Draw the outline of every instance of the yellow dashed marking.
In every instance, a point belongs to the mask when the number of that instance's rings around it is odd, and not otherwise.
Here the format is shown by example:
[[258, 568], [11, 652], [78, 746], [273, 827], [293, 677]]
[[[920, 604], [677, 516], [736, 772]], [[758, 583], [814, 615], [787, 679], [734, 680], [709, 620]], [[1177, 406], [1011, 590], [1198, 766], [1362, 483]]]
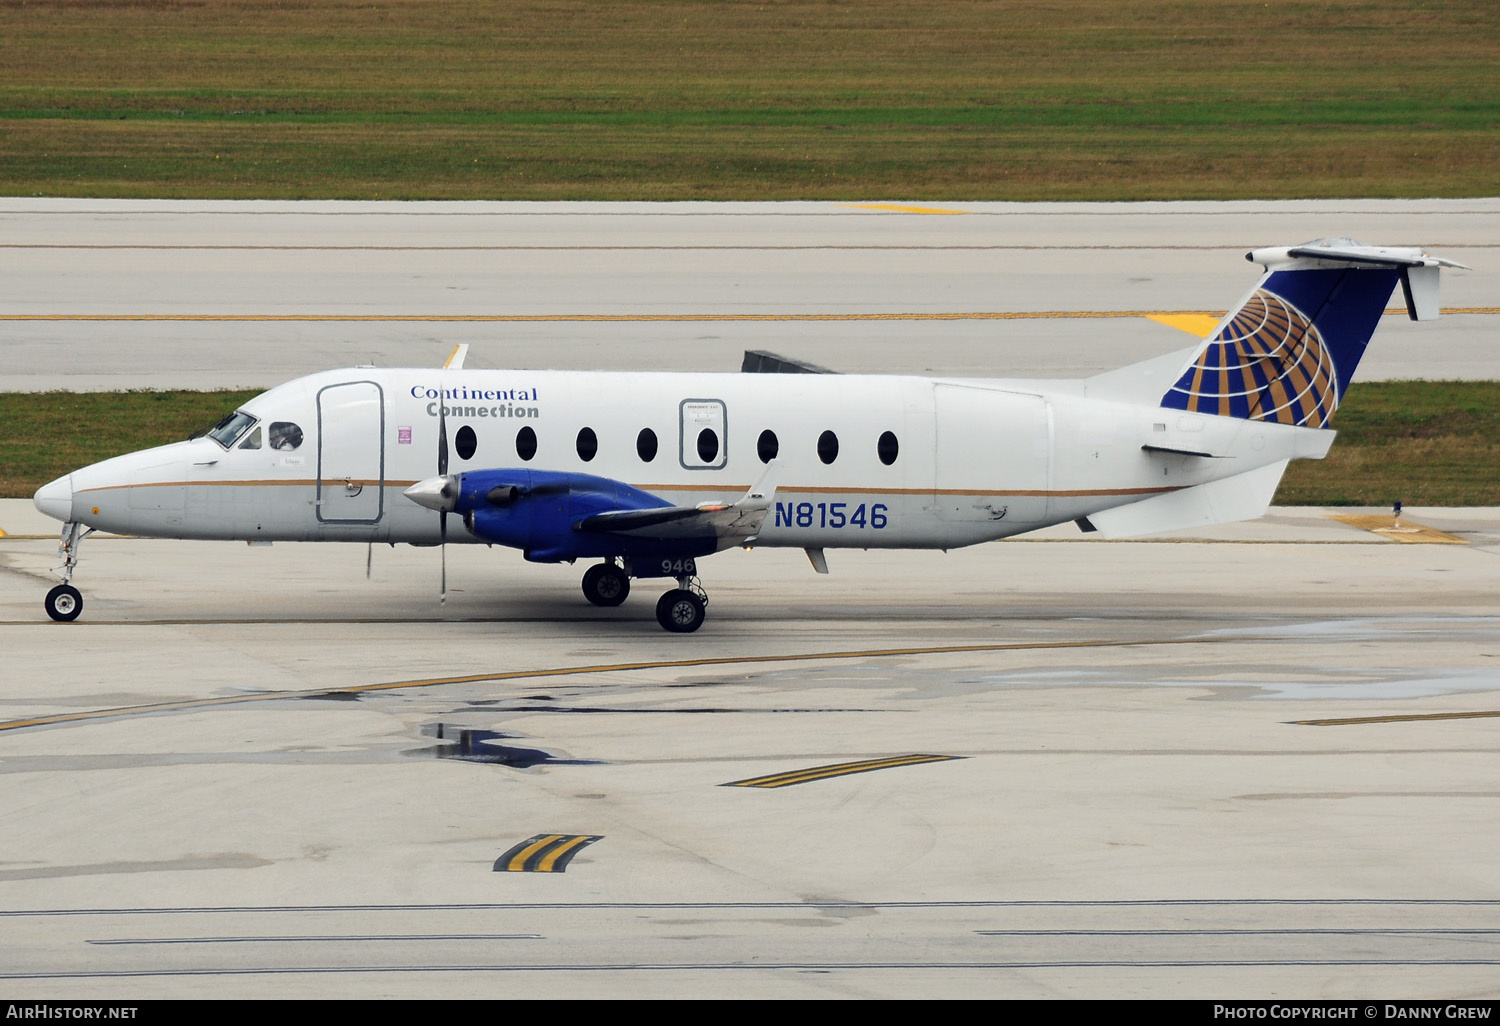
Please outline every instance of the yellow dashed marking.
[[952, 215], [969, 213], [968, 211], [940, 208], [891, 204], [839, 204], [849, 208], [924, 214]]
[[902, 756], [837, 764], [803, 769], [789, 772], [730, 782], [721, 786], [776, 788], [841, 776], [903, 766], [954, 760], [962, 757], [942, 755], [914, 754]]
[[1180, 313], [1174, 314], [1162, 313], [1160, 314], [1148, 314], [1147, 318], [1162, 324], [1188, 333], [1200, 339], [1208, 336], [1223, 318], [1207, 313]]
[[1429, 527], [1414, 523], [1404, 518], [1398, 520], [1388, 514], [1373, 515], [1361, 514], [1335, 514], [1331, 518], [1358, 528], [1376, 533], [1395, 541], [1409, 543], [1452, 544], [1467, 544], [1466, 540], [1458, 536]]
[[1298, 725], [1331, 726], [1423, 721], [1428, 720], [1449, 720], [1491, 718], [1500, 717], [1500, 711], [1472, 711], [1464, 712], [1417, 714], [1403, 714], [1363, 717], [1333, 718], [1292, 721]]
[[602, 835], [540, 834], [520, 843], [501, 856], [494, 864], [494, 872], [564, 872], [568, 863], [585, 846], [602, 839]]

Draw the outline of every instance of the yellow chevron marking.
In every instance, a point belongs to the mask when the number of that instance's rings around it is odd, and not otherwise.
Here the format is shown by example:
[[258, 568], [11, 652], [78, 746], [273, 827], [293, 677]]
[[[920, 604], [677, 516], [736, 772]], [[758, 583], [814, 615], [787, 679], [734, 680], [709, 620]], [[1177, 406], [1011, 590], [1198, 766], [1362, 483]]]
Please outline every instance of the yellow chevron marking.
[[961, 757], [955, 756], [914, 754], [903, 756], [844, 763], [804, 769], [732, 782], [722, 786], [776, 788], [845, 775], [901, 766], [953, 760]]
[[549, 834], [539, 835], [522, 842], [495, 861], [494, 872], [563, 872], [574, 854], [583, 846], [602, 839], [602, 835], [582, 835]]
[[1210, 314], [1200, 313], [1160, 313], [1146, 315], [1148, 319], [1190, 334], [1197, 338], [1206, 338], [1218, 324], [1221, 318]]
[[556, 864], [561, 857], [589, 841], [590, 837], [586, 835], [575, 835], [557, 846], [538, 862], [536, 872], [553, 872]]
[[561, 840], [564, 835], [553, 834], [542, 836], [517, 852], [507, 863], [505, 870], [509, 872], [517, 872], [524, 871], [525, 862], [533, 855], [547, 846]]
[[1330, 518], [1364, 530], [1379, 534], [1394, 541], [1407, 543], [1454, 544], [1468, 544], [1464, 538], [1410, 521], [1404, 518], [1398, 520], [1389, 514], [1370, 515], [1366, 514], [1335, 514]]

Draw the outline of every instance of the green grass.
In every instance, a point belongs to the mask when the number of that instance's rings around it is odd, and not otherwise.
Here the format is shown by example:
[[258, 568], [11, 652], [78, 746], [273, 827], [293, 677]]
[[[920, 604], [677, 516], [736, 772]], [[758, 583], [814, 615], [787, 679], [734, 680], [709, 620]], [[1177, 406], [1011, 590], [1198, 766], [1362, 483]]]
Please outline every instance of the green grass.
[[30, 496], [41, 485], [82, 466], [128, 452], [181, 440], [214, 424], [258, 392], [251, 391], [181, 392], [136, 391], [87, 393], [69, 392], [28, 393], [0, 393], [0, 497]]
[[1500, 8], [1489, 0], [1322, 0], [1317, 2], [1034, 0], [935, 3], [898, 0], [735, 2], [404, 0], [299, 3], [250, 0], [31, 3], [0, 0], [0, 193], [148, 197], [721, 199], [776, 198], [1111, 199], [1327, 196], [1492, 195], [1500, 190]]
[[1293, 462], [1284, 477], [1274, 501], [1288, 505], [1355, 505], [1388, 506], [1398, 499], [1409, 505], [1470, 506], [1500, 506], [1500, 381], [1441, 382], [1407, 381], [1352, 384], [1333, 421], [1339, 435], [1325, 460]]
[[[1339, 435], [1327, 460], [1293, 462], [1274, 501], [1281, 505], [1389, 505], [1398, 498], [1408, 505], [1500, 505], [1500, 382], [1404, 382], [1355, 383], [1334, 418]], [[42, 484], [83, 465], [126, 452], [178, 440], [215, 422], [256, 393], [254, 392], [0, 393], [0, 497], [28, 497]]]

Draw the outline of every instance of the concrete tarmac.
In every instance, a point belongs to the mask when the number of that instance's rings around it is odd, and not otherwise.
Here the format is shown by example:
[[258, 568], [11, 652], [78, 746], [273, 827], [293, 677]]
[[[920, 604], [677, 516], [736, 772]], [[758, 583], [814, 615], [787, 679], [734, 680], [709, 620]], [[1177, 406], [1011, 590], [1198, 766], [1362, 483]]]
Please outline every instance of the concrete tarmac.
[[1476, 268], [1444, 275], [1443, 306], [1463, 311], [1420, 326], [1390, 315], [1360, 369], [1362, 378], [1493, 378], [1500, 199], [1092, 204], [730, 203], [331, 203], [96, 201], [0, 198], [0, 390], [268, 387], [300, 374], [350, 365], [439, 366], [455, 343], [471, 344], [471, 367], [736, 370], [744, 349], [768, 349], [842, 371], [1050, 377], [1086, 376], [1183, 347], [1186, 336], [1131, 311], [1224, 311], [1248, 292], [1259, 271], [1243, 259], [1250, 248], [1345, 235], [1375, 244], [1423, 246]]
[[[502, 550], [451, 550], [448, 605], [438, 606], [436, 551], [377, 548], [367, 580], [362, 546], [200, 543], [92, 537], [83, 547], [84, 617], [70, 625], [48, 623], [40, 607], [56, 545], [16, 501], [0, 504], [0, 638], [7, 668], [0, 698], [0, 988], [15, 997], [316, 996], [880, 996], [1296, 998], [1494, 997], [1500, 942], [1496, 652], [1500, 650], [1500, 510], [1408, 510], [1408, 517], [1459, 540], [1410, 544], [1306, 510], [1278, 509], [1263, 521], [1148, 542], [1098, 542], [1064, 531], [949, 553], [831, 551], [825, 578], [796, 551], [729, 552], [703, 563], [711, 616], [699, 634], [669, 637], [655, 625], [648, 583], [615, 611], [590, 608], [577, 592], [578, 568], [533, 566]], [[560, 871], [509, 871], [521, 848], [571, 845]], [[779, 787], [731, 785], [820, 768]]]
[[[831, 551], [825, 578], [797, 551], [728, 552], [703, 563], [710, 619], [697, 635], [669, 637], [656, 626], [647, 581], [620, 609], [595, 610], [578, 593], [579, 567], [532, 566], [510, 551], [453, 547], [448, 604], [439, 607], [436, 550], [374, 549], [346, 545], [245, 545], [92, 537], [82, 547], [83, 618], [69, 625], [44, 618], [57, 529], [23, 500], [0, 502], [0, 991], [17, 998], [803, 996], [930, 997], [1493, 998], [1500, 955], [1496, 735], [1500, 510], [1407, 510], [1446, 537], [1331, 519], [1333, 511], [1278, 509], [1261, 521], [1148, 541], [1103, 543], [1067, 528], [953, 553]], [[958, 204], [937, 215], [898, 204], [617, 205], [148, 203], [0, 200], [0, 388], [265, 387], [303, 372], [356, 363], [438, 365], [455, 342], [471, 343], [470, 366], [735, 369], [744, 348], [765, 348], [841, 370], [1078, 376], [1182, 347], [1187, 337], [1135, 312], [1226, 309], [1255, 280], [1244, 250], [1333, 234], [1425, 247], [1477, 267], [1445, 277], [1443, 306], [1471, 311], [1419, 326], [1388, 316], [1361, 377], [1496, 377], [1490, 334], [1499, 200], [1107, 205]]]

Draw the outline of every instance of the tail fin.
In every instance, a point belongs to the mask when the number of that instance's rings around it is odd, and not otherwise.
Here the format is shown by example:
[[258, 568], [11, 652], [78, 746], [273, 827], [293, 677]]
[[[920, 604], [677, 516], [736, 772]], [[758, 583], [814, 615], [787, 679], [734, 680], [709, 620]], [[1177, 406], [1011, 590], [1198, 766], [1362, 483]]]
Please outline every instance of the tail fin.
[[1343, 238], [1304, 245], [1251, 251], [1246, 258], [1268, 268], [1252, 294], [1217, 327], [1162, 398], [1161, 406], [1201, 413], [1311, 427], [1328, 427], [1398, 281], [1402, 284], [1411, 318], [1424, 320], [1437, 317], [1437, 278], [1440, 266], [1464, 267], [1410, 248], [1371, 247]]

